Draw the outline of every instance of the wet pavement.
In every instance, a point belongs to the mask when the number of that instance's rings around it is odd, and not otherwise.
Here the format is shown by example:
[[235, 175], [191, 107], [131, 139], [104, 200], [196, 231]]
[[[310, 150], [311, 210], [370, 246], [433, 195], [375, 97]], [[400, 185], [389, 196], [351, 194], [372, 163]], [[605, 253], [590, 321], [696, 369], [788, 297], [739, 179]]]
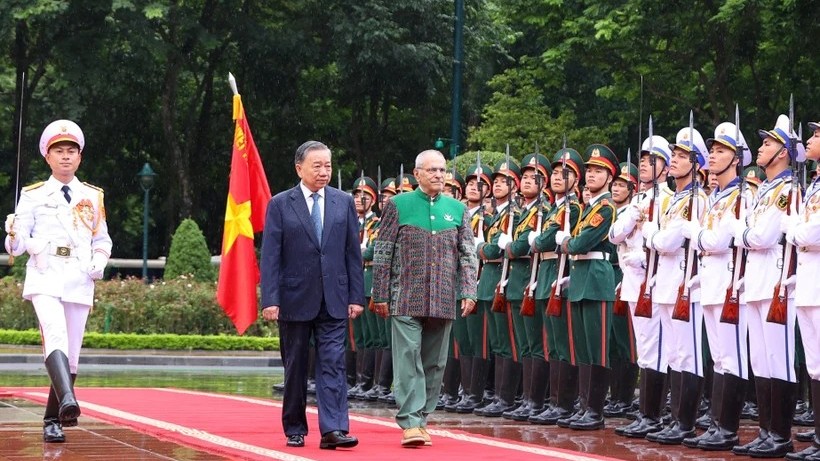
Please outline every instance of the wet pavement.
[[[0, 395], [0, 461], [17, 461], [41, 459], [56, 460], [179, 460], [183, 461], [220, 460], [227, 458], [172, 443], [128, 429], [111, 425], [89, 417], [81, 417], [79, 427], [66, 429], [67, 442], [63, 444], [46, 444], [42, 442], [42, 406], [28, 401]], [[492, 418], [437, 412], [431, 415], [430, 426], [435, 429], [458, 430], [510, 441], [516, 441], [627, 460], [668, 460], [741, 459], [727, 452], [706, 452], [678, 446], [665, 446], [641, 440], [628, 439], [615, 435], [613, 429], [630, 421], [623, 419], [609, 419], [605, 430], [586, 432], [578, 432], [553, 426], [538, 426], [497, 418]], [[394, 417], [394, 410], [387, 405], [351, 401], [351, 411], [359, 414], [389, 418]], [[741, 431], [741, 441], [749, 441], [756, 435], [756, 423], [745, 419]], [[271, 436], [284, 439], [280, 432], [279, 421], [271, 423]], [[800, 450], [809, 444], [796, 443], [796, 449]], [[400, 434], [397, 427], [395, 440], [398, 444]]]

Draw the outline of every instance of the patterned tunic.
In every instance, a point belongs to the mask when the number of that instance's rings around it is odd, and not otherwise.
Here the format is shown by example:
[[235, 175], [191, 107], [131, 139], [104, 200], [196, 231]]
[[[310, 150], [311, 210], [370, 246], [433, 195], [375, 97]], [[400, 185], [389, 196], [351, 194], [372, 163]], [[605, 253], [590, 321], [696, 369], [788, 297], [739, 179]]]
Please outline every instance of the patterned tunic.
[[456, 318], [456, 300], [466, 298], [475, 299], [477, 263], [473, 236], [465, 206], [456, 200], [442, 195], [431, 198], [419, 189], [413, 192], [397, 195], [386, 205], [375, 244], [373, 289], [372, 293], [374, 302], [389, 302], [391, 315], [452, 319]]

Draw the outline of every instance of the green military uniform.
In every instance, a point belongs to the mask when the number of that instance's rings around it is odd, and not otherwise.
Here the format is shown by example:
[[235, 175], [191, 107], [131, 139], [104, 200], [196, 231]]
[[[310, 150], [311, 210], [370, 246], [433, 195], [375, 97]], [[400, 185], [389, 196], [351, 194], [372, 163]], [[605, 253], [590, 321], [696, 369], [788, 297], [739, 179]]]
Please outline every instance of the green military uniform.
[[[496, 213], [485, 223], [486, 233], [486, 241], [477, 245], [478, 256], [483, 263], [477, 294], [479, 313], [486, 316], [490, 349], [495, 356], [495, 379], [496, 397], [490, 405], [475, 411], [476, 415], [498, 417], [514, 406], [514, 399], [521, 377], [521, 366], [518, 360], [517, 346], [510, 331], [512, 326], [512, 314], [508, 304], [504, 313], [492, 311], [493, 300], [502, 277], [504, 251], [498, 244], [500, 235], [508, 232], [515, 227], [514, 203], [508, 199], [512, 197], [512, 187], [507, 201], [497, 206]], [[493, 179], [499, 175], [508, 178], [511, 184], [517, 185], [520, 177], [520, 168], [513, 162], [502, 161], [497, 164], [493, 174]]]
[[[638, 371], [634, 332], [629, 314], [629, 309], [627, 305], [624, 314], [613, 314], [611, 323], [612, 329], [609, 344], [609, 360], [612, 376], [610, 388], [610, 402], [604, 409], [604, 416], [611, 417], [623, 417], [627, 410], [631, 409]], [[635, 165], [623, 162], [619, 165], [620, 173], [613, 181], [620, 181], [632, 184], [632, 191], [637, 190], [639, 172]], [[623, 277], [623, 273], [619, 265], [616, 249], [613, 245], [610, 251], [616, 287], [620, 284]], [[616, 216], [620, 211], [624, 208], [616, 210]]]
[[[348, 391], [348, 398], [365, 399], [365, 395], [373, 389], [376, 373], [378, 338], [377, 315], [366, 308], [364, 314], [353, 319], [349, 320], [349, 328], [348, 343], [352, 350], [356, 352], [356, 385]], [[367, 210], [364, 217], [359, 216], [360, 228], [359, 233], [364, 263], [364, 284], [366, 301], [369, 305], [372, 285], [372, 253], [369, 261], [364, 259], [368, 244], [372, 239], [378, 226], [378, 217], [371, 210]], [[354, 194], [358, 192], [369, 195], [374, 203], [377, 199], [377, 186], [371, 178], [363, 176], [354, 181], [352, 190]]]
[[[445, 410], [461, 413], [472, 413], [482, 402], [490, 364], [489, 358], [488, 319], [492, 314], [478, 305], [476, 312], [464, 319], [466, 328], [467, 340], [460, 343], [460, 363], [462, 367], [462, 382], [466, 391], [464, 397], [453, 408], [445, 407]], [[475, 237], [483, 241], [486, 235], [485, 222], [490, 220], [491, 216], [485, 214], [483, 203], [478, 206], [468, 210], [471, 229]], [[464, 182], [468, 182], [473, 178], [477, 179], [482, 197], [484, 191], [489, 191], [492, 186], [491, 182], [492, 170], [484, 165], [474, 165], [469, 168]], [[456, 332], [456, 339], [462, 341], [460, 333]], [[464, 379], [468, 372], [470, 378]], [[481, 274], [481, 265], [478, 272]]]
[[[541, 234], [534, 239], [533, 246], [541, 260], [538, 271], [535, 296], [536, 302], [536, 315], [541, 316], [548, 357], [550, 365], [549, 372], [550, 406], [539, 414], [530, 416], [529, 421], [538, 424], [555, 424], [560, 419], [570, 415], [577, 395], [577, 368], [573, 365], [570, 347], [571, 341], [569, 329], [569, 304], [564, 295], [562, 301], [563, 305], [559, 316], [547, 315], [546, 310], [548, 301], [552, 293], [552, 286], [556, 281], [558, 270], [558, 256], [555, 251], [555, 234], [564, 228], [567, 206], [569, 206], [569, 229], [574, 230], [577, 226], [582, 212], [582, 208], [577, 196], [571, 193], [555, 200], [555, 204], [544, 219]], [[575, 149], [562, 149], [555, 154], [551, 165], [553, 169], [566, 165], [567, 170], [574, 173], [576, 181], [583, 176], [584, 170], [583, 160]]]
[[[549, 374], [549, 365], [545, 358], [545, 346], [542, 335], [543, 327], [542, 316], [534, 313], [534, 293], [529, 294], [529, 287], [532, 270], [537, 270], [537, 263], [532, 256], [529, 238], [531, 231], [538, 228], [539, 218], [543, 219], [543, 214], [549, 213], [550, 203], [542, 197], [543, 184], [547, 182], [551, 171], [549, 160], [541, 154], [529, 154], [522, 159], [522, 178], [526, 170], [533, 170], [538, 178], [538, 195], [534, 198], [519, 211], [512, 237], [513, 241], [509, 246], [510, 268], [506, 290], [513, 322], [515, 340], [519, 353], [518, 359], [522, 363], [523, 393], [523, 403], [516, 409], [504, 414], [505, 418], [521, 421], [526, 421], [533, 414], [542, 412]], [[533, 307], [533, 313], [521, 311], [524, 305]], [[525, 304], [524, 299], [529, 297]]]
[[[581, 221], [570, 237], [563, 241], [562, 248], [571, 255], [570, 274], [568, 297], [571, 303], [569, 318], [571, 324], [572, 352], [575, 362], [579, 364], [579, 395], [581, 399], [583, 414], [576, 414], [575, 420], [562, 420], [558, 423], [574, 429], [590, 430], [603, 428], [603, 408], [608, 388], [609, 370], [608, 346], [611, 329], [612, 308], [615, 292], [614, 272], [610, 260], [613, 249], [607, 239], [609, 230], [615, 218], [614, 204], [608, 190], [593, 197], [581, 217]], [[609, 148], [600, 144], [593, 144], [587, 148], [588, 160], [585, 165], [606, 168], [613, 179], [619, 171], [617, 158]]]

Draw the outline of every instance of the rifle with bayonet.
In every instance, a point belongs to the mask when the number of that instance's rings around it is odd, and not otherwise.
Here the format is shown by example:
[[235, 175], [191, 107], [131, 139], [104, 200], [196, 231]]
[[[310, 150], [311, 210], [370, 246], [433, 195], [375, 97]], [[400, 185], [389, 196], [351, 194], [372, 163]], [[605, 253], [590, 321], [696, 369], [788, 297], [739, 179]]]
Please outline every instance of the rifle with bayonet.
[[[562, 307], [564, 303], [562, 292], [562, 279], [567, 276], [567, 252], [561, 251], [559, 257], [557, 275], [554, 283], [552, 287], [546, 310], [548, 315], [558, 317], [562, 315]], [[569, 176], [567, 168], [566, 138], [564, 136], [562, 160], [562, 176], [564, 188], [564, 204], [563, 231], [568, 235], [571, 231], [571, 191], [569, 183]]]
[[[499, 313], [506, 313], [507, 309], [507, 299], [505, 294], [510, 258], [508, 252], [502, 248], [504, 252], [501, 277], [497, 285], [492, 305], [492, 311]], [[506, 214], [507, 219], [506, 234], [511, 235], [513, 231], [514, 222], [512, 188], [512, 179], [510, 176], [510, 163], [509, 144], [507, 144], [505, 160], [507, 171], [505, 175], [508, 188], [508, 194]]]
[[[746, 259], [746, 251], [739, 243], [735, 242], [732, 257], [732, 261], [731, 265], [733, 274], [732, 278], [732, 282], [727, 289], [726, 295], [721, 313], [720, 322], [735, 325], [739, 324], [739, 298], [740, 282], [743, 278], [745, 273]], [[737, 159], [737, 173], [739, 180], [739, 191], [734, 206], [734, 217], [740, 221], [745, 223], [746, 206], [744, 206], [745, 194], [744, 188], [746, 184], [742, 174], [743, 168], [744, 151], [745, 146], [740, 144], [739, 113], [739, 107], [736, 103], [735, 118], [735, 147]]]
[[[634, 316], [639, 317], [652, 318], [652, 293], [654, 282], [655, 273], [658, 261], [657, 252], [646, 242], [647, 249], [646, 274], [645, 279], [640, 288], [640, 295], [637, 302]], [[648, 127], [649, 145], [649, 157], [652, 174], [652, 194], [649, 205], [648, 214], [648, 222], [655, 222], [655, 219], [659, 219], [659, 210], [655, 210], [658, 203], [657, 198], [659, 191], [657, 176], [657, 162], [656, 155], [652, 153], [653, 145], [653, 131], [652, 118], [650, 114]]]
[[[615, 299], [613, 306], [613, 315], [626, 316], [629, 309], [628, 302], [621, 300], [621, 291], [622, 283], [619, 283], [616, 290]], [[627, 180], [628, 197], [628, 201], [631, 201], [634, 191], [634, 185], [631, 180]], [[632, 165], [631, 160], [631, 148], [628, 148], [627, 155], [627, 169], [631, 168]], [[627, 175], [631, 174], [628, 169]], [[641, 142], [640, 138], [638, 142]]]
[[[787, 280], [794, 276], [796, 271], [796, 247], [783, 238], [783, 248], [781, 276], [774, 289], [773, 296], [766, 321], [782, 325], [787, 325], [788, 295]], [[797, 139], [793, 135], [794, 108], [793, 95], [790, 97], [788, 145], [789, 156], [792, 160], [792, 183], [788, 194], [787, 215], [796, 216], [799, 212], [798, 207], [801, 197], [798, 174], [794, 171], [797, 155]]]
[[[531, 270], [529, 282], [524, 289], [524, 293], [520, 311], [521, 315], [531, 317], [535, 315], [535, 305], [534, 294], [536, 286], [536, 282], [539, 260], [538, 254], [531, 254]], [[535, 228], [530, 230], [530, 232], [540, 232], [543, 224], [542, 195], [542, 178], [536, 166], [536, 172], [535, 177], [538, 193], [535, 204], [536, 208], [536, 223]], [[536, 163], [538, 160], [537, 145], [536, 146]]]
[[[684, 278], [679, 287], [676, 303], [673, 309], [672, 318], [686, 322], [690, 322], [691, 304], [690, 296], [691, 290], [690, 284], [696, 272], [697, 262], [697, 258], [695, 254], [695, 245], [691, 237], [684, 242], [685, 250], [686, 248], [684, 263]], [[697, 194], [697, 179], [696, 175], [697, 165], [696, 154], [693, 133], [693, 113], [690, 109], [689, 135], [691, 146], [689, 154], [691, 166], [691, 180], [689, 202], [687, 205], [688, 220], [691, 222], [696, 219], [695, 198]]]

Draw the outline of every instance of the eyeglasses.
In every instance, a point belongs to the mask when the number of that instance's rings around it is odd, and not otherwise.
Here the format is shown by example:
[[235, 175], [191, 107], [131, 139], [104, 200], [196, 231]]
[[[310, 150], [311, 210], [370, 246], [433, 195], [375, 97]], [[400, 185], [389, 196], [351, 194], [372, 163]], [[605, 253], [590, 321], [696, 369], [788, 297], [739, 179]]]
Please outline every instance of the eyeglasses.
[[422, 169], [429, 174], [434, 174], [438, 173], [443, 174], [447, 171], [446, 168], [438, 168], [432, 167], [430, 168], [426, 168]]

